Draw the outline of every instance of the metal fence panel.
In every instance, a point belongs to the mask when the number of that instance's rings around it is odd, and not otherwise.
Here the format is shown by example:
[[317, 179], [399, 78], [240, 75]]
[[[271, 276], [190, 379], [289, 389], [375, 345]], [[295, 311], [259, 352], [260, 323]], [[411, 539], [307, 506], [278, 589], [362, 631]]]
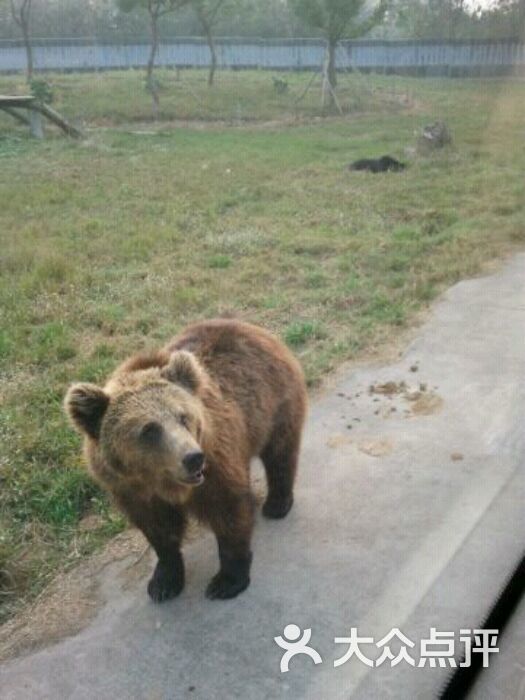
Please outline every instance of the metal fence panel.
[[[338, 68], [386, 71], [415, 71], [432, 73], [434, 69], [457, 69], [467, 73], [502, 71], [525, 67], [525, 45], [510, 41], [487, 42], [479, 41], [369, 41], [342, 41], [337, 54]], [[109, 43], [86, 39], [38, 40], [33, 41], [35, 70], [64, 71], [118, 69], [146, 66], [149, 53], [148, 42]], [[218, 65], [222, 68], [258, 68], [278, 70], [318, 70], [322, 64], [325, 52], [324, 41], [313, 39], [268, 40], [254, 39], [218, 39], [217, 43]], [[156, 65], [171, 67], [208, 67], [210, 60], [209, 50], [203, 38], [178, 38], [161, 42], [156, 61]], [[0, 72], [24, 71], [26, 62], [24, 46], [21, 41], [0, 41]]]

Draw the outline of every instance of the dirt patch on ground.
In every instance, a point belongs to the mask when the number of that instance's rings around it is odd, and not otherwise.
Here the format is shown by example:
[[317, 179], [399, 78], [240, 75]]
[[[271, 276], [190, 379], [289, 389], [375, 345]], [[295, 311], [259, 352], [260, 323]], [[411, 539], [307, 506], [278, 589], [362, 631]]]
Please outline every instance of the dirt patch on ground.
[[335, 449], [344, 445], [351, 444], [352, 441], [347, 435], [341, 434], [330, 435], [326, 442], [327, 447], [332, 448], [330, 449]]
[[392, 396], [400, 394], [406, 392], [408, 388], [406, 382], [402, 381], [398, 382], [393, 381], [389, 381], [384, 383], [370, 385], [369, 390], [369, 395], [378, 394], [388, 396]]
[[128, 557], [138, 559], [144, 552], [146, 544], [142, 534], [136, 530], [129, 530], [116, 537], [100, 552], [68, 572], [59, 574], [34, 603], [0, 627], [0, 662], [59, 641], [64, 638], [78, 633], [94, 618], [102, 602], [99, 589], [99, 575], [105, 567]]
[[428, 392], [416, 392], [405, 397], [409, 401], [411, 402], [411, 411], [413, 415], [432, 415], [439, 411], [442, 407], [444, 402], [442, 398], [434, 392], [430, 391]]
[[[412, 388], [404, 381], [388, 381], [382, 383], [370, 384], [368, 391], [369, 395], [374, 396], [378, 395], [390, 399], [398, 397], [407, 402], [409, 409], [405, 410], [405, 415], [412, 416], [418, 416], [431, 415], [437, 412], [442, 408], [444, 401], [435, 391], [429, 390], [426, 383], [420, 382], [416, 388]], [[385, 409], [380, 407], [375, 411], [376, 415], [389, 416], [398, 409], [390, 406]]]
[[[94, 132], [104, 130], [113, 130], [122, 131], [141, 136], [155, 136], [170, 131], [185, 128], [201, 131], [218, 131], [227, 129], [244, 130], [275, 130], [320, 124], [329, 124], [341, 122], [341, 117], [304, 116], [289, 114], [278, 118], [268, 120], [253, 118], [208, 119], [175, 119], [155, 122], [139, 120], [135, 122], [127, 122], [117, 123], [113, 120], [98, 118], [92, 121], [88, 127], [87, 131]], [[364, 116], [363, 112], [358, 116]]]
[[391, 453], [394, 447], [393, 441], [387, 438], [382, 439], [364, 440], [358, 444], [358, 449], [365, 454], [372, 457], [382, 457]]
[[[34, 602], [0, 627], [0, 662], [43, 648], [79, 633], [92, 621], [106, 600], [100, 589], [100, 575], [107, 566], [129, 559], [118, 574], [118, 581], [125, 591], [145, 582], [151, 574], [154, 555], [140, 531], [129, 529], [114, 538], [98, 553], [87, 559], [68, 572], [59, 573]], [[263, 502], [266, 491], [264, 476], [257, 473], [252, 480], [252, 486], [258, 505]], [[196, 522], [190, 521], [185, 542], [190, 542], [203, 535], [203, 527]], [[82, 527], [89, 529], [95, 526], [95, 517], [88, 516], [82, 523]]]

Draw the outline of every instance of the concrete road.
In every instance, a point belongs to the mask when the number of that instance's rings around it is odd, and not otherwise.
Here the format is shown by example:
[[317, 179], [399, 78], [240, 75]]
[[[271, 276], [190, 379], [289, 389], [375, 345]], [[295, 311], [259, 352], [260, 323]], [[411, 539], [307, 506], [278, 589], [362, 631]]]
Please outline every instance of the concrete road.
[[[295, 507], [284, 522], [259, 521], [256, 528], [252, 584], [244, 594], [229, 602], [206, 601], [203, 588], [218, 566], [213, 538], [201, 538], [185, 548], [188, 582], [181, 598], [159, 607], [149, 602], [144, 589], [146, 580], [131, 588], [123, 586], [118, 565], [106, 571], [102, 585], [107, 601], [93, 622], [80, 634], [34, 654], [5, 663], [0, 671], [1, 700], [63, 699], [226, 700], [322, 699], [433, 698], [450, 672], [447, 668], [418, 667], [420, 642], [433, 628], [454, 634], [478, 624], [523, 546], [525, 374], [525, 255], [517, 256], [495, 275], [457, 284], [435, 305], [429, 319], [397, 363], [351, 371], [312, 406], [306, 432]], [[415, 645], [408, 648], [416, 667], [403, 660], [393, 667], [388, 660], [373, 668], [355, 658], [334, 668], [349, 646], [333, 641], [337, 637], [349, 637], [353, 626], [376, 643], [396, 627]], [[274, 641], [290, 623], [311, 631], [310, 646], [320, 654], [321, 664], [302, 654], [292, 658], [288, 672], [280, 673], [281, 650]], [[523, 689], [523, 664], [513, 646], [497, 659], [500, 676], [506, 662], [505, 697], [518, 698]], [[360, 649], [369, 658], [377, 658], [384, 647], [364, 643]], [[487, 697], [482, 682], [476, 687], [477, 697]], [[396, 655], [400, 643], [389, 644]]]

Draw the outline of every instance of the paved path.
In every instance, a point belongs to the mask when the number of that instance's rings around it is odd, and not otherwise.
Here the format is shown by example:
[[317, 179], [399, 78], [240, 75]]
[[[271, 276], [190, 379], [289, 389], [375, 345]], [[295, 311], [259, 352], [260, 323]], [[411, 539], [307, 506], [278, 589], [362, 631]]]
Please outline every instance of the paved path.
[[[106, 573], [102, 584], [109, 601], [83, 633], [37, 653], [5, 664], [0, 671], [1, 700], [74, 699], [214, 700], [334, 699], [432, 698], [448, 674], [448, 669], [414, 668], [405, 663], [371, 669], [355, 659], [335, 669], [333, 663], [347, 648], [334, 643], [334, 637], [349, 636], [351, 626], [377, 641], [395, 626], [416, 643], [434, 626], [445, 632], [476, 626], [523, 545], [522, 508], [525, 486], [523, 463], [525, 402], [525, 255], [519, 255], [493, 276], [461, 283], [452, 288], [434, 308], [430, 318], [398, 363], [353, 371], [313, 404], [306, 432], [296, 503], [288, 519], [282, 522], [259, 521], [256, 529], [252, 586], [241, 597], [229, 602], [208, 602], [204, 597], [205, 584], [217, 567], [214, 541], [208, 536], [186, 547], [188, 584], [181, 598], [159, 607], [149, 603], [142, 585], [125, 589], [117, 567]], [[315, 666], [306, 656], [292, 659], [288, 673], [279, 673], [280, 650], [273, 641], [290, 622], [312, 630], [312, 646], [320, 652], [324, 663]], [[519, 698], [523, 669], [509, 650], [507, 659], [511, 674], [501, 672], [503, 657], [497, 659], [508, 697]], [[479, 698], [489, 697], [480, 685], [476, 691]]]

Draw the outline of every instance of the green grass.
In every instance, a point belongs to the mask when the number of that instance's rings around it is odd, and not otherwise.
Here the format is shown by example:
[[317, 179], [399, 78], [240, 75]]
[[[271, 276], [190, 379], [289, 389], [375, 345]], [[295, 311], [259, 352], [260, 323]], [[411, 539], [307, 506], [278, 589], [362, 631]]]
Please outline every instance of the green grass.
[[[523, 83], [469, 81], [422, 81], [381, 77], [355, 80], [355, 93], [379, 105], [370, 112], [370, 101], [343, 118], [298, 122], [292, 129], [258, 125], [233, 128], [225, 124], [176, 126], [168, 122], [141, 130], [128, 124], [151, 118], [139, 75], [131, 72], [88, 76], [52, 76], [59, 109], [87, 120], [92, 129], [86, 142], [73, 142], [56, 135], [40, 143], [29, 140], [24, 129], [0, 120], [0, 412], [0, 618], [5, 618], [36, 593], [60, 566], [70, 565], [124, 526], [82, 467], [77, 436], [68, 428], [60, 405], [67, 385], [73, 380], [102, 381], [120, 359], [140, 348], [162, 344], [188, 322], [228, 312], [260, 324], [279, 334], [300, 357], [311, 385], [343, 361], [389, 343], [444, 287], [482, 270], [485, 263], [525, 240], [524, 212]], [[270, 74], [223, 74], [208, 104], [202, 73], [184, 73], [204, 102], [204, 111], [169, 83], [163, 96], [164, 118], [232, 120], [237, 99], [246, 119], [275, 119], [289, 115], [280, 100], [291, 99], [258, 89]], [[437, 117], [447, 119], [454, 136], [454, 146], [430, 158], [415, 159], [404, 174], [373, 175], [346, 171], [346, 163], [358, 157], [388, 153], [400, 157], [414, 142], [414, 130]], [[85, 533], [79, 525], [84, 514], [100, 514], [100, 528]], [[1, 79], [0, 92], [11, 92], [19, 78]], [[296, 93], [307, 76], [288, 76]], [[319, 92], [311, 97], [311, 108], [319, 110]], [[405, 107], [393, 96], [412, 95]], [[235, 80], [235, 97], [225, 83]]]
[[[160, 87], [159, 120], [189, 120], [216, 121], [232, 124], [279, 119], [291, 120], [328, 114], [330, 109], [322, 106], [320, 80], [316, 79], [310, 90], [306, 90], [312, 78], [312, 73], [286, 73], [283, 78], [290, 84], [286, 94], [278, 94], [273, 85], [272, 77], [277, 74], [270, 71], [218, 71], [215, 84], [211, 89], [207, 86], [207, 72], [203, 70], [184, 70], [178, 76], [174, 70], [158, 69], [156, 73]], [[144, 71], [129, 70], [117, 72], [105, 72], [97, 75], [69, 74], [38, 76], [49, 83], [54, 99], [53, 106], [68, 115], [72, 120], [101, 126], [148, 121], [152, 118], [151, 96], [145, 88]], [[392, 81], [376, 82], [375, 89], [371, 89], [366, 79], [342, 74], [338, 94], [342, 109], [350, 114], [368, 111], [397, 112], [402, 110], [409, 95], [404, 82], [394, 86]], [[22, 76], [0, 77], [4, 93], [27, 94], [27, 87]]]
[[231, 265], [232, 259], [228, 256], [219, 254], [212, 256], [208, 259], [208, 264], [210, 268], [215, 269], [223, 269], [227, 268]]
[[292, 322], [285, 330], [284, 337], [285, 342], [292, 348], [299, 348], [305, 345], [309, 340], [322, 339], [324, 334], [324, 333], [319, 323], [315, 321]]

